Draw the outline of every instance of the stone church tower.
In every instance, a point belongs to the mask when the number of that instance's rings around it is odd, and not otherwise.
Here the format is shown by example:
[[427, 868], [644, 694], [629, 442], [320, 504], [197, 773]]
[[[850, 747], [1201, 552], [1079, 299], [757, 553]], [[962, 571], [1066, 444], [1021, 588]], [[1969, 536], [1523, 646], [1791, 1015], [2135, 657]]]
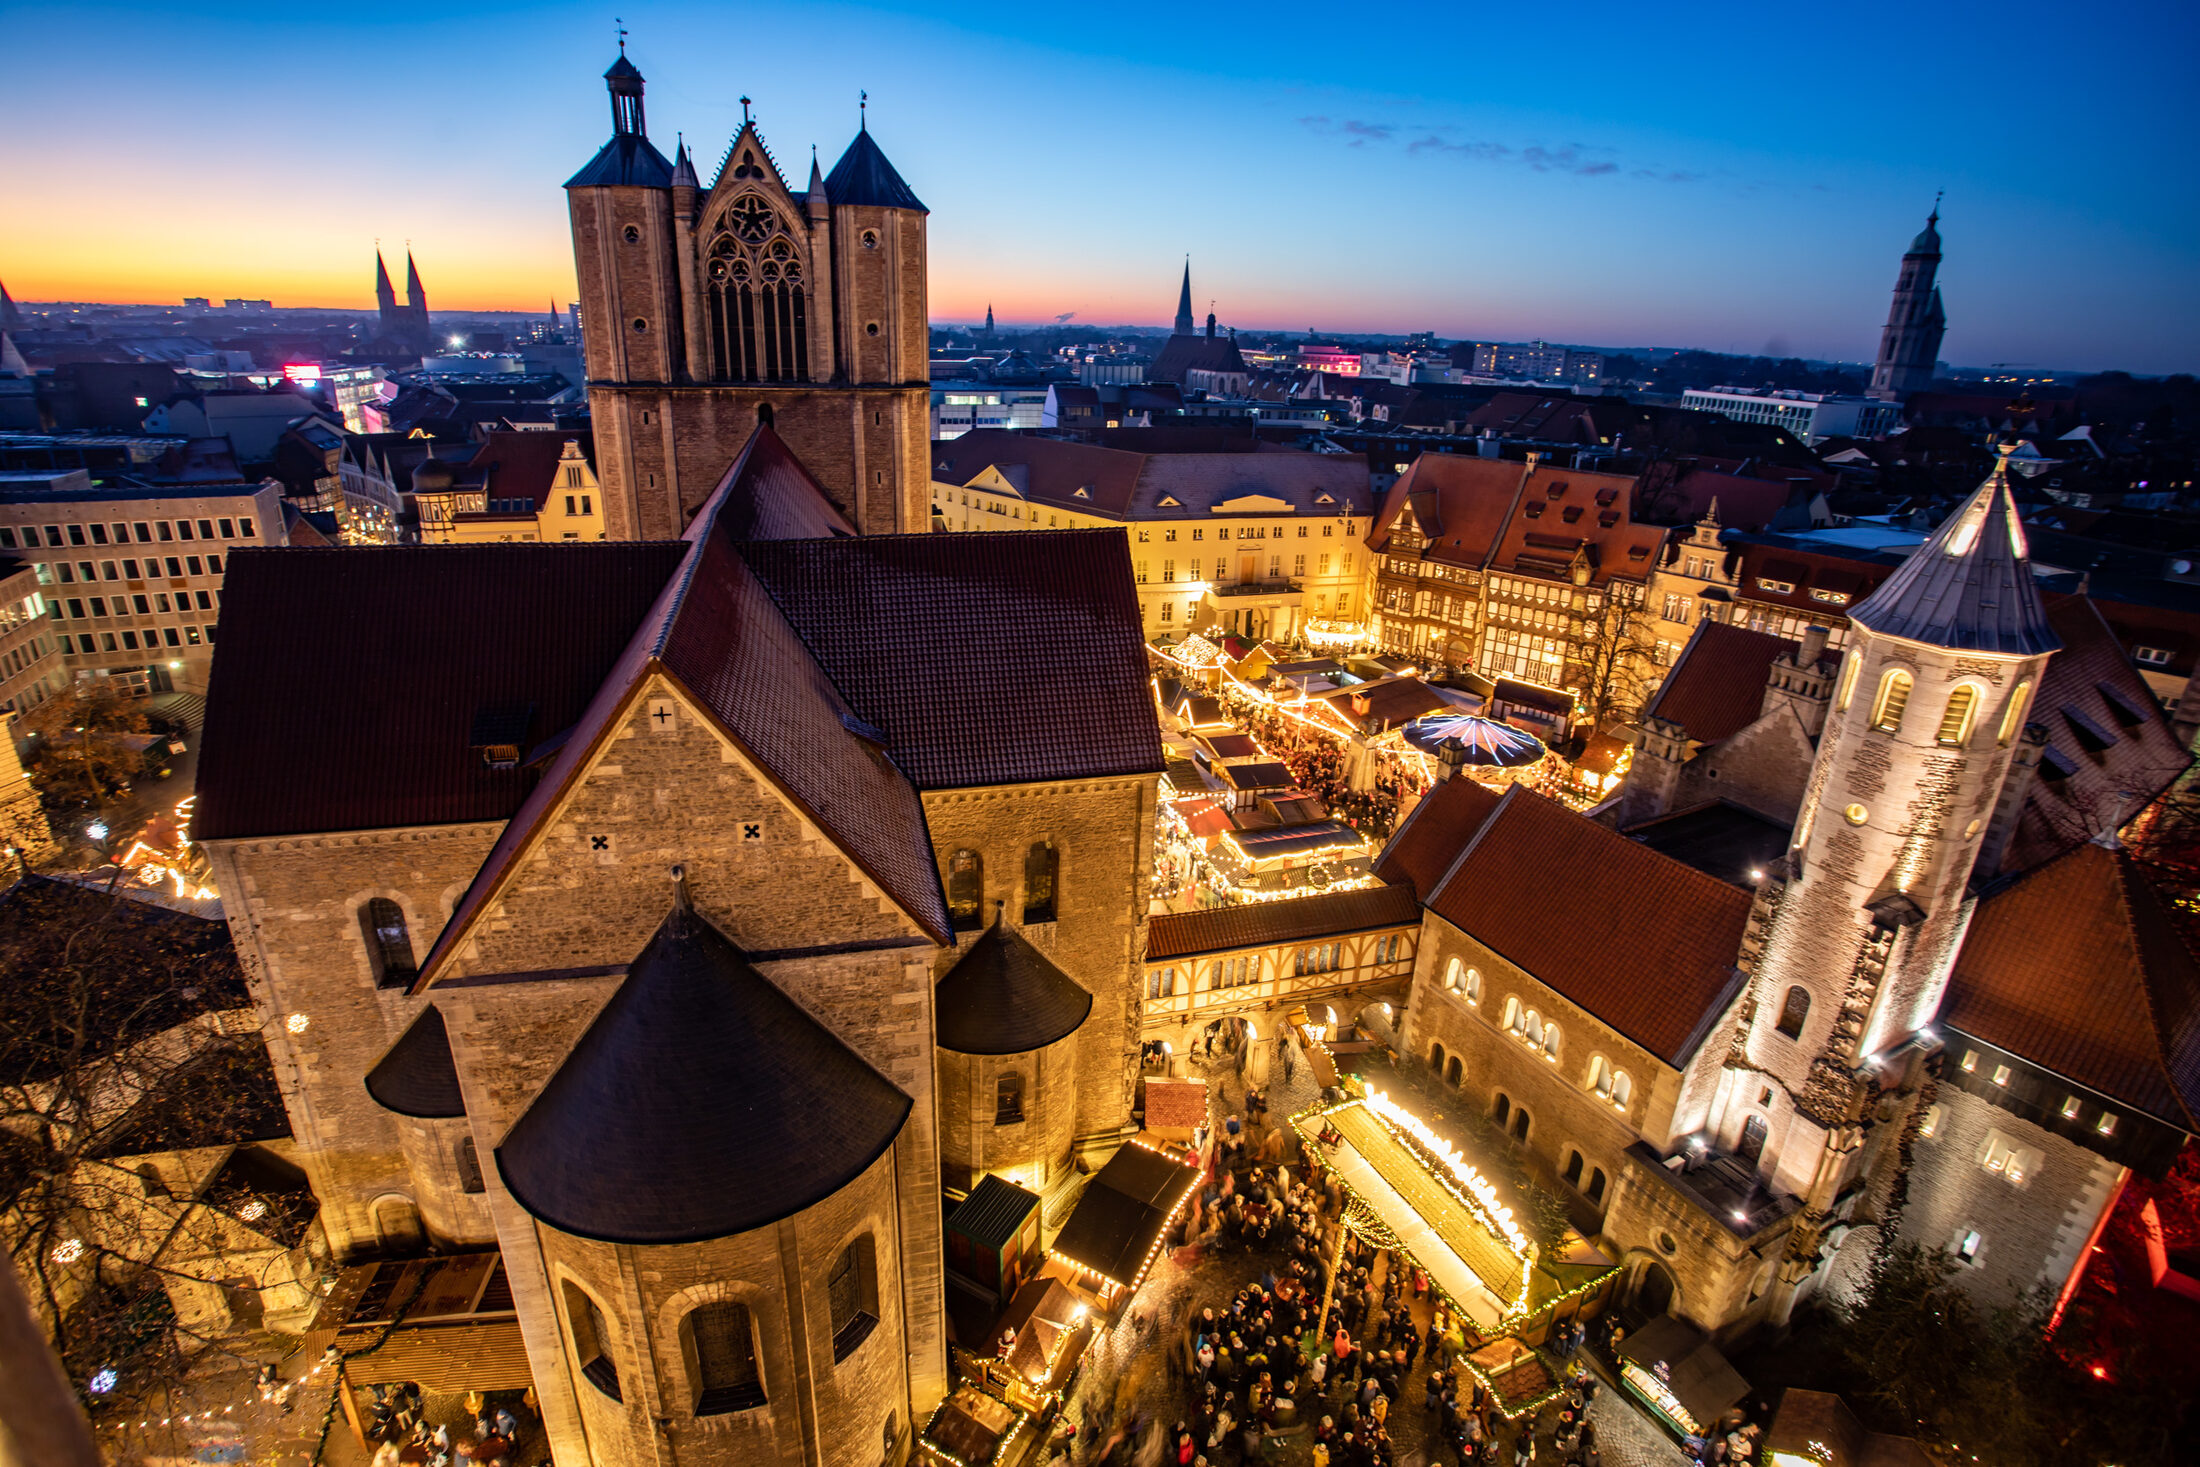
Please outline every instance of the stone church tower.
[[1865, 1141], [1880, 1088], [1871, 1077], [1900, 1069], [1913, 1039], [1937, 1009], [1973, 906], [1967, 883], [1997, 809], [2026, 714], [2049, 656], [2060, 646], [2034, 584], [2004, 459], [1966, 504], [1850, 615], [1856, 638], [1846, 653], [1786, 862], [1761, 892], [1765, 935], [1751, 994], [1709, 1108], [1708, 1136], [1715, 1147], [1754, 1166], [1767, 1185], [1803, 1201], [1786, 1259], [1774, 1284], [1773, 1316], [1780, 1319], [1816, 1263], [1817, 1237], [1835, 1201], [1866, 1170]]
[[707, 189], [683, 145], [670, 162], [646, 138], [642, 75], [623, 52], [606, 75], [614, 129], [609, 143], [566, 184], [585, 332], [584, 355], [611, 538], [677, 537], [719, 482], [759, 421], [772, 425], [863, 534], [919, 531], [927, 526], [929, 425], [926, 210], [864, 128], [827, 176], [814, 161], [806, 190], [794, 192], [747, 115]]
[[1892, 400], [1926, 388], [1934, 376], [1946, 323], [1936, 279], [1941, 257], [1937, 202], [1924, 230], [1915, 237], [1903, 259], [1871, 382], [1869, 395]]

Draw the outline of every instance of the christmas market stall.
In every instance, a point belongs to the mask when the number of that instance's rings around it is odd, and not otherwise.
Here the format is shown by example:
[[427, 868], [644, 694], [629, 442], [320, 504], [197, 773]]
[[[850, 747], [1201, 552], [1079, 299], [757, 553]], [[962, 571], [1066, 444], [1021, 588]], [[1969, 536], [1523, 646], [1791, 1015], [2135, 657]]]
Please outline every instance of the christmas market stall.
[[1233, 884], [1258, 891], [1331, 885], [1334, 881], [1363, 877], [1375, 851], [1370, 842], [1351, 826], [1332, 819], [1309, 824], [1223, 832], [1214, 842], [1211, 850], [1217, 867]]
[[916, 1449], [924, 1461], [946, 1467], [991, 1467], [1008, 1461], [1029, 1432], [1031, 1415], [970, 1382], [960, 1385], [941, 1402], [917, 1438]]
[[[1592, 1247], [1570, 1235], [1565, 1246], [1546, 1255], [1527, 1235], [1491, 1181], [1421, 1121], [1378, 1090], [1367, 1089], [1338, 1103], [1314, 1106], [1290, 1121], [1314, 1156], [1329, 1168], [1348, 1196], [1343, 1225], [1377, 1247], [1393, 1250], [1420, 1268], [1467, 1333], [1470, 1352], [1509, 1339], [1510, 1345], [1477, 1370], [1509, 1416], [1534, 1410], [1557, 1394], [1560, 1369], [1533, 1347], [1555, 1320], [1567, 1320], [1609, 1294], [1619, 1270]], [[1346, 1079], [1347, 1089], [1362, 1091], [1361, 1081]]]
[[1088, 1185], [1048, 1252], [1051, 1259], [1068, 1267], [1110, 1309], [1137, 1291], [1193, 1193], [1199, 1175], [1194, 1157], [1135, 1138], [1120, 1148]]
[[1043, 1277], [1030, 1280], [1018, 1291], [1001, 1321], [1000, 1336], [1006, 1341], [1004, 1353], [998, 1353], [986, 1366], [986, 1380], [994, 1392], [1018, 1408], [1041, 1416], [1060, 1401], [1091, 1342], [1093, 1327], [1090, 1308], [1060, 1279]]
[[1749, 1386], [1702, 1332], [1677, 1317], [1664, 1315], [1621, 1341], [1619, 1348], [1621, 1384], [1672, 1431], [1681, 1436], [1700, 1436], [1748, 1392]]

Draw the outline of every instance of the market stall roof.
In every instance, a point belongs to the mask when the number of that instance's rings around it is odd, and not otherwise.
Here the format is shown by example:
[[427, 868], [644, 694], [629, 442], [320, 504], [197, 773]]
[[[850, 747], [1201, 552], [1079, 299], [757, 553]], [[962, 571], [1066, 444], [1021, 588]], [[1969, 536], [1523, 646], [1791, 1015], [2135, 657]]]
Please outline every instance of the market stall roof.
[[1784, 1392], [1764, 1440], [1763, 1449], [1767, 1462], [1790, 1456], [1829, 1467], [1928, 1467], [1932, 1460], [1913, 1438], [1868, 1431], [1837, 1394], [1790, 1387]]
[[1282, 827], [1254, 831], [1234, 830], [1223, 837], [1226, 843], [1233, 844], [1247, 861], [1276, 860], [1332, 852], [1340, 856], [1365, 853], [1368, 844], [1352, 827], [1336, 821], [1323, 821], [1311, 825]]
[[1119, 1286], [1135, 1286], [1168, 1226], [1197, 1181], [1199, 1172], [1175, 1156], [1133, 1141], [1120, 1148], [1087, 1187], [1049, 1251], [1050, 1255], [1085, 1269]]
[[1672, 1394], [1698, 1423], [1711, 1423], [1748, 1392], [1749, 1386], [1702, 1332], [1677, 1317], [1667, 1316], [1654, 1320], [1621, 1342], [1619, 1354], [1655, 1375], [1661, 1363], [1667, 1369], [1662, 1379]]
[[1091, 1012], [1093, 997], [1017, 931], [1005, 926], [998, 908], [994, 922], [938, 982], [935, 994], [937, 1041], [941, 1048], [967, 1055], [1002, 1055], [1038, 1050], [1072, 1034]]
[[962, 1464], [984, 1464], [993, 1461], [1007, 1439], [1020, 1430], [1027, 1418], [1027, 1414], [970, 1384], [963, 1384], [942, 1402], [920, 1436], [920, 1445], [930, 1449], [930, 1456], [944, 1452], [950, 1460]]
[[1186, 800], [1177, 809], [1177, 813], [1195, 837], [1203, 840], [1211, 838], [1233, 828], [1229, 813], [1216, 798]]
[[1226, 784], [1242, 792], [1282, 790], [1294, 787], [1295, 782], [1288, 768], [1280, 762], [1264, 761], [1254, 763], [1221, 765], [1214, 771]]
[[1188, 728], [1226, 727], [1230, 722], [1217, 698], [1210, 696], [1192, 696], [1184, 699], [1175, 714]]
[[1060, 1279], [1043, 1277], [1030, 1280], [1017, 1291], [1000, 1323], [1003, 1331], [1014, 1330], [1016, 1339], [1006, 1362], [1032, 1390], [1045, 1392], [1071, 1373], [1091, 1336], [1087, 1324], [1089, 1310]]
[[1040, 1200], [1036, 1194], [989, 1172], [947, 1218], [948, 1230], [994, 1250], [1004, 1248], [1022, 1227]]
[[[1465, 1199], [1474, 1186], [1454, 1172], [1444, 1174], [1421, 1144], [1408, 1143], [1390, 1114], [1397, 1110], [1377, 1096], [1301, 1113], [1291, 1123], [1310, 1146], [1318, 1148], [1360, 1205], [1369, 1209], [1467, 1317], [1484, 1330], [1503, 1326], [1529, 1313], [1532, 1250], [1508, 1211], [1495, 1211], [1477, 1192], [1475, 1203]], [[1332, 1127], [1338, 1138], [1332, 1145], [1320, 1140]]]
[[1242, 733], [1196, 734], [1193, 742], [1203, 750], [1211, 760], [1219, 761], [1249, 759], [1262, 755], [1265, 751], [1252, 736]]
[[385, 1109], [414, 1118], [441, 1119], [463, 1117], [465, 1106], [448, 1041], [446, 1025], [439, 1008], [431, 1002], [367, 1073], [363, 1081], [372, 1098]]
[[1147, 1129], [1193, 1129], [1206, 1123], [1209, 1117], [1209, 1105], [1205, 1080], [1196, 1079], [1175, 1079], [1152, 1076], [1145, 1079], [1145, 1101], [1144, 1124]]
[[1441, 756], [1449, 746], [1458, 750], [1464, 764], [1477, 767], [1514, 768], [1532, 765], [1549, 753], [1542, 741], [1526, 731], [1495, 720], [1454, 710], [1417, 718], [1403, 730], [1405, 739], [1416, 747]]
[[1498, 1338], [1467, 1356], [1468, 1369], [1489, 1388], [1502, 1415], [1512, 1421], [1556, 1398], [1561, 1390], [1559, 1371], [1540, 1352], [1512, 1336]]
[[[682, 882], [672, 909], [613, 994], [496, 1150], [497, 1165], [515, 1200], [536, 1219], [569, 1234], [615, 1243], [670, 1244], [732, 1236], [788, 1217], [839, 1191], [879, 1159], [899, 1134], [913, 1106], [911, 1098], [750, 964], [746, 955], [690, 904]], [[768, 1165], [728, 1165], [737, 1157], [768, 1158]]]

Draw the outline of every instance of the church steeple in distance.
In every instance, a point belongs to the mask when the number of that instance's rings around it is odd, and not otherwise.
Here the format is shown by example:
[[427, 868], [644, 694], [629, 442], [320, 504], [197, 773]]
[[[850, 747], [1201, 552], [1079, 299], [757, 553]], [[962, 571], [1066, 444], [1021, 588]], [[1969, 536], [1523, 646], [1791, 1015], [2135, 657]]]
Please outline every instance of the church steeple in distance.
[[1187, 256], [1174, 323], [1174, 335], [1193, 335], [1196, 329], [1193, 314], [1188, 260]]
[[1934, 376], [1946, 323], [1936, 279], [1942, 252], [1938, 230], [1938, 195], [1925, 227], [1913, 240], [1904, 255], [1869, 389], [1875, 398], [1894, 399], [1926, 388]]
[[382, 318], [382, 325], [386, 332], [390, 327], [396, 307], [395, 290], [384, 259], [378, 247], [376, 253], [376, 276], [375, 289], [378, 309]]

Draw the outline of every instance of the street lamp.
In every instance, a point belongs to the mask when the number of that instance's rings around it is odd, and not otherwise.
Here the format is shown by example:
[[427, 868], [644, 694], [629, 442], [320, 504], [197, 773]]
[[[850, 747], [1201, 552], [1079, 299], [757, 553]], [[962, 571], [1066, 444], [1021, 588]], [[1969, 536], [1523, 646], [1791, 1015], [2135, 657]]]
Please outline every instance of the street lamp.
[[87, 825], [86, 832], [89, 837], [96, 842], [103, 842], [109, 837], [110, 830], [107, 824], [101, 820], [94, 820]]

